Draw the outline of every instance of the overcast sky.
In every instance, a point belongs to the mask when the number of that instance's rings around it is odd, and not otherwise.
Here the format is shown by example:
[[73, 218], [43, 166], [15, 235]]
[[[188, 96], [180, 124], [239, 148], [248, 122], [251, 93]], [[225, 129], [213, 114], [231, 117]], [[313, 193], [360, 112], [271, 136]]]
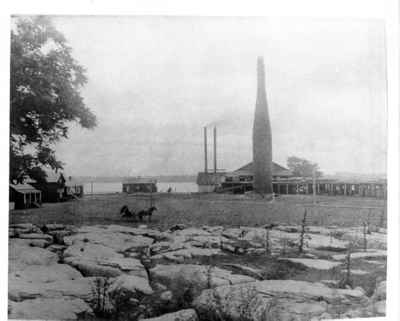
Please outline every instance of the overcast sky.
[[[157, 17], [54, 17], [54, 24], [66, 37], [73, 50], [73, 55], [87, 70], [88, 82], [82, 92], [86, 104], [97, 115], [98, 125], [93, 131], [72, 126], [69, 139], [58, 144], [56, 148], [59, 158], [65, 162], [68, 175], [130, 175], [195, 174], [204, 167], [202, 126], [216, 124], [218, 128], [218, 168], [233, 170], [251, 161], [252, 156], [251, 134], [256, 94], [256, 59], [259, 55], [264, 57], [266, 68], [266, 89], [272, 128], [273, 160], [285, 166], [288, 156], [294, 155], [316, 161], [326, 174], [341, 171], [365, 173], [381, 173], [386, 171], [386, 105], [384, 35], [382, 22], [375, 20], [326, 20], [304, 19]], [[212, 166], [212, 147], [209, 143], [209, 166]], [[213, 142], [209, 126], [209, 142]]]

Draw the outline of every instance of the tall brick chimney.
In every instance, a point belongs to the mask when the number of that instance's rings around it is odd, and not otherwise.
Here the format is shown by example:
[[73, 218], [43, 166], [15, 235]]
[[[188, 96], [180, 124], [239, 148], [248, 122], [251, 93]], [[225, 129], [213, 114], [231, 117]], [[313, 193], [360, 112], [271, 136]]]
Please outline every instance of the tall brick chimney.
[[262, 194], [269, 194], [273, 193], [272, 182], [272, 138], [270, 122], [265, 87], [265, 75], [263, 58], [258, 56], [257, 65], [257, 94], [254, 119], [253, 128], [253, 165], [254, 179], [253, 188], [255, 192]]

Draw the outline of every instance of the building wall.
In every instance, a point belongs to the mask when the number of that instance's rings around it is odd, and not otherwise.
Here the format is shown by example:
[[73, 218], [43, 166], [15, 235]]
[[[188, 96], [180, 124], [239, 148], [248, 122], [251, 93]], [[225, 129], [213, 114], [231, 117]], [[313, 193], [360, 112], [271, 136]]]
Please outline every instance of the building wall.
[[123, 183], [122, 190], [122, 192], [129, 193], [134, 193], [141, 192], [148, 193], [153, 192], [157, 192], [157, 188], [155, 184], [153, 183], [146, 184], [142, 183], [138, 184], [132, 183]]
[[31, 185], [35, 186], [34, 187], [42, 192], [42, 201], [45, 202], [57, 202], [61, 201], [63, 196], [64, 190], [64, 186], [60, 186], [60, 184], [56, 183], [44, 183], [42, 184], [36, 183]]
[[215, 185], [198, 185], [198, 192], [201, 193], [210, 193], [215, 191]]

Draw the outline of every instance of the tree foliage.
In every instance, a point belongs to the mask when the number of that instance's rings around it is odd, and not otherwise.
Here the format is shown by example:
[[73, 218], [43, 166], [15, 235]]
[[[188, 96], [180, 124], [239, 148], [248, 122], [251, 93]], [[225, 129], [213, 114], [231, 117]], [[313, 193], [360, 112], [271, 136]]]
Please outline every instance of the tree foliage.
[[294, 156], [292, 156], [287, 158], [287, 167], [292, 171], [294, 176], [301, 177], [312, 177], [313, 175], [313, 171], [315, 170], [316, 177], [321, 177], [322, 173], [319, 169], [319, 165], [316, 163], [312, 163], [311, 161]]
[[96, 117], [85, 105], [80, 93], [81, 88], [87, 81], [84, 68], [73, 58], [71, 53], [72, 49], [68, 45], [64, 36], [57, 31], [48, 17], [37, 16], [33, 17], [19, 17], [15, 19], [11, 34], [10, 118], [10, 180], [19, 179], [24, 175], [32, 175], [40, 177], [44, 172], [39, 169], [44, 165], [56, 170], [62, 168], [62, 163], [55, 157], [54, 144], [63, 138], [67, 138], [69, 125], [73, 122], [78, 122], [83, 128], [93, 128], [96, 124]]

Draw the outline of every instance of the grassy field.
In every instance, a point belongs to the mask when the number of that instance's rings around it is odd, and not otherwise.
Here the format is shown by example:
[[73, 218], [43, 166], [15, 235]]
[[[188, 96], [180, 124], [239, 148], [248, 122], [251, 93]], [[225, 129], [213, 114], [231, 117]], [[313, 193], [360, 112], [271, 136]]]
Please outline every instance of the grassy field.
[[[316, 225], [360, 226], [364, 220], [369, 220], [371, 224], [382, 225], [386, 224], [385, 201], [373, 198], [317, 196], [317, 207], [313, 209], [311, 196], [305, 195], [283, 195], [273, 201], [269, 201], [261, 198], [252, 198], [242, 195], [204, 194], [157, 194], [153, 196], [153, 201], [158, 210], [153, 216], [152, 222], [146, 223], [151, 227], [165, 229], [175, 224], [182, 223], [188, 226], [217, 225], [230, 226], [255, 226], [273, 222], [292, 224], [299, 224], [306, 208], [309, 225]], [[10, 210], [10, 223], [17, 223], [28, 222], [40, 225], [46, 223], [59, 223], [80, 225], [111, 224], [138, 225], [138, 223], [122, 219], [119, 214], [120, 209], [124, 204], [135, 211], [148, 208], [150, 204], [149, 195], [107, 194], [101, 195], [87, 196], [78, 201], [71, 201], [62, 203], [44, 204], [42, 208], [25, 210]]]

